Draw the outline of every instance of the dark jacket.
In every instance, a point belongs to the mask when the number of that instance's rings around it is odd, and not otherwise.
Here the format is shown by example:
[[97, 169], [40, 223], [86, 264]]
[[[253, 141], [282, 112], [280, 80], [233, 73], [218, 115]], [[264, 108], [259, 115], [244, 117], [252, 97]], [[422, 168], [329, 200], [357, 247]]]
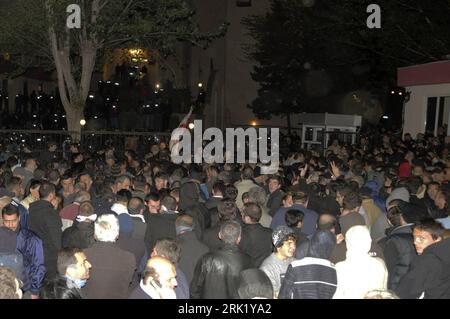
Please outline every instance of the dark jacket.
[[219, 219], [219, 215], [218, 208], [216, 207], [212, 207], [214, 208], [209, 209], [209, 215], [211, 219], [211, 225], [208, 229], [216, 226], [220, 223]]
[[423, 198], [421, 199], [418, 198], [417, 195], [410, 195], [410, 198], [409, 203], [410, 203], [418, 207], [422, 210], [426, 211], [427, 209], [426, 203], [424, 199]]
[[243, 226], [242, 231], [241, 240], [239, 246], [243, 252], [247, 253], [252, 259], [254, 263], [255, 267], [259, 267], [265, 258], [267, 258], [272, 252], [272, 230], [263, 226], [258, 223], [256, 224], [248, 224]]
[[17, 278], [22, 279], [24, 272], [24, 263], [22, 254], [17, 250], [18, 242], [18, 237], [17, 233], [13, 231], [6, 227], [0, 226], [0, 266], [7, 267], [14, 271]]
[[412, 262], [409, 270], [407, 274], [403, 276], [395, 291], [401, 299], [413, 299], [418, 298], [424, 293], [424, 298], [429, 299], [450, 299], [450, 239], [443, 240], [431, 245], [424, 250], [422, 254], [417, 256]]
[[340, 207], [336, 200], [334, 196], [328, 195], [321, 199], [322, 207], [321, 214], [325, 214], [325, 213], [333, 215], [337, 217], [340, 213]]
[[178, 266], [182, 270], [186, 277], [187, 282], [190, 283], [192, 279], [195, 267], [198, 261], [205, 253], [209, 252], [209, 248], [199, 240], [194, 232], [190, 231], [178, 235], [176, 239], [180, 247], [180, 258], [178, 262]]
[[296, 245], [298, 246], [303, 243], [305, 242], [309, 242], [309, 237], [305, 234], [303, 233], [301, 228], [293, 227], [290, 228], [295, 232], [296, 238]]
[[44, 150], [46, 151], [41, 152], [39, 157], [39, 161], [41, 165], [41, 166], [46, 167], [49, 162], [55, 161], [59, 161], [60, 158], [56, 152], [51, 152], [48, 150]]
[[189, 284], [186, 277], [184, 273], [179, 267], [179, 265], [176, 265], [176, 275], [177, 285], [175, 288], [176, 298], [179, 299], [190, 299]]
[[244, 253], [235, 245], [226, 245], [218, 251], [205, 254], [198, 262], [195, 269], [193, 279], [190, 286], [191, 298], [198, 299], [236, 299], [238, 296], [237, 291], [239, 275], [242, 270], [248, 269], [253, 267], [250, 256]]
[[210, 197], [205, 203], [206, 208], [209, 210], [213, 208], [217, 208], [219, 203], [223, 200], [223, 198], [217, 197]]
[[62, 237], [62, 248], [74, 248], [85, 249], [91, 247], [95, 241], [94, 236], [94, 223], [83, 222], [79, 222], [75, 221], [73, 225], [64, 230]]
[[85, 250], [86, 256], [92, 266], [90, 273], [90, 278], [83, 290], [83, 292], [87, 299], [126, 299], [129, 295], [129, 288], [137, 265], [133, 254], [122, 249], [115, 243], [103, 242], [95, 242], [92, 247]]
[[175, 221], [179, 214], [169, 213], [165, 213], [163, 214], [149, 214], [146, 222], [147, 226], [145, 234], [145, 247], [150, 254], [155, 244], [158, 239], [167, 238], [175, 239], [176, 235]]
[[295, 210], [299, 210], [304, 213], [304, 216], [302, 230], [305, 234], [310, 236], [315, 232], [316, 228], [317, 221], [319, 216], [315, 211], [309, 209], [302, 205], [298, 204], [294, 204], [291, 208], [281, 208], [277, 211], [272, 220], [270, 227], [272, 230], [276, 229], [279, 225], [286, 225], [285, 216], [287, 211], [292, 209]]
[[398, 227], [388, 232], [387, 236], [377, 242], [383, 250], [386, 266], [388, 270], [388, 289], [394, 290], [397, 286], [403, 276], [408, 272], [411, 262], [416, 256], [416, 251], [414, 245], [414, 239], [412, 233], [412, 224]]
[[23, 264], [24, 270], [22, 279], [23, 285], [22, 289], [26, 292], [29, 291], [33, 294], [38, 295], [41, 288], [42, 288], [45, 275], [46, 272], [44, 264], [44, 251], [43, 244], [40, 238], [31, 231], [27, 229], [20, 229], [17, 236], [17, 250], [23, 255]]
[[128, 299], [152, 299], [140, 286], [139, 284], [132, 292], [129, 296]]
[[215, 226], [210, 228], [204, 231], [202, 238], [202, 242], [208, 247], [210, 251], [215, 251], [223, 247], [223, 242], [219, 239], [218, 235], [220, 231], [221, 224], [220, 222]]
[[43, 242], [45, 267], [47, 272], [47, 275], [53, 277], [57, 272], [57, 256], [62, 244], [62, 222], [57, 212], [54, 208], [51, 203], [45, 200], [40, 200], [30, 204], [29, 223], [29, 229], [39, 236]]
[[180, 196], [179, 207], [180, 211], [189, 215], [193, 217], [194, 221], [194, 228], [196, 235], [197, 233], [198, 238], [202, 238], [202, 235], [205, 229], [211, 227], [211, 217], [209, 211], [205, 205], [200, 202], [200, 192], [199, 188], [197, 184], [193, 182], [188, 182], [181, 185], [180, 190]]
[[447, 209], [439, 209], [439, 208], [435, 206], [434, 208], [428, 208], [427, 206], [428, 214], [429, 214], [431, 218], [435, 219], [446, 218], [448, 215]]
[[282, 203], [282, 199], [284, 195], [284, 192], [280, 189], [279, 189], [275, 191], [268, 196], [267, 204], [266, 205], [268, 209], [269, 207], [269, 212], [268, 212], [271, 217], [273, 217], [278, 209], [280, 208]]
[[132, 237], [136, 239], [144, 241], [145, 235], [146, 230], [147, 226], [144, 220], [143, 220], [138, 216], [142, 216], [143, 215], [136, 216], [138, 215], [132, 215], [130, 214], [131, 217], [133, 222], [133, 230]]
[[[149, 254], [147, 254], [144, 241], [137, 239], [133, 238], [131, 233], [120, 233], [119, 237], [116, 243], [119, 247], [125, 251], [132, 253], [135, 258], [137, 267], [138, 270], [134, 273], [132, 283], [130, 288], [133, 289], [139, 284], [141, 272], [140, 274], [139, 270], [139, 266], [143, 263], [145, 263], [148, 258]], [[144, 255], [146, 259], [144, 261]]]
[[137, 266], [139, 264], [141, 260], [144, 256], [146, 252], [145, 249], [144, 241], [139, 240], [134, 238], [132, 238], [131, 233], [126, 234], [122, 233], [121, 232], [118, 241], [117, 239], [117, 244], [120, 248], [133, 254], [135, 258]]
[[346, 215], [341, 215], [339, 218], [339, 225], [343, 235], [345, 236], [346, 233], [351, 227], [359, 225], [364, 226], [367, 225], [363, 216], [357, 212], [351, 212]]

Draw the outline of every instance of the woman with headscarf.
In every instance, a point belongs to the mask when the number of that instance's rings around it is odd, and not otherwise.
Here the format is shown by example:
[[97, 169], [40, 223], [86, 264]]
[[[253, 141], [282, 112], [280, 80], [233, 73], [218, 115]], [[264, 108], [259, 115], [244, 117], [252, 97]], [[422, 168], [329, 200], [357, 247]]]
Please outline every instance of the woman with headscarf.
[[309, 243], [304, 243], [306, 253], [306, 257], [291, 263], [288, 268], [281, 286], [278, 299], [331, 299], [336, 291], [337, 283], [337, 277], [335, 267], [329, 260], [332, 252], [336, 244], [336, 236], [328, 230], [319, 230], [313, 234]]

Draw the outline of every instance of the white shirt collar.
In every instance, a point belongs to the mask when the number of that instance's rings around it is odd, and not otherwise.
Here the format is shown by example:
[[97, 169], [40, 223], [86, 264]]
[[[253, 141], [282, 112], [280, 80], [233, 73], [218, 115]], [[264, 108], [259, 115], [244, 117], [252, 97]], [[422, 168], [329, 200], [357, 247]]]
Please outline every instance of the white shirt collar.
[[128, 211], [127, 207], [122, 204], [118, 203], [115, 203], [111, 208], [111, 210], [119, 215], [124, 214], [129, 214]]
[[145, 223], [145, 219], [144, 219], [143, 215], [139, 214], [129, 214], [130, 216], [134, 218], [138, 218], [141, 219], [142, 222]]

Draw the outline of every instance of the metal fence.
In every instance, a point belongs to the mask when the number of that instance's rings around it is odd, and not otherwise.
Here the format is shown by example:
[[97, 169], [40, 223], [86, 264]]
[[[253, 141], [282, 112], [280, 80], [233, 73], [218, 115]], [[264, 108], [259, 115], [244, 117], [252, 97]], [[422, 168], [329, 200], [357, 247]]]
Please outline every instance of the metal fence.
[[8, 148], [11, 152], [19, 152], [27, 148], [35, 153], [39, 153], [47, 149], [47, 145], [50, 141], [55, 142], [58, 146], [58, 152], [66, 152], [73, 141], [79, 141], [80, 145], [87, 150], [99, 150], [108, 146], [114, 146], [117, 151], [123, 151], [126, 149], [140, 149], [144, 148], [148, 151], [148, 146], [161, 141], [169, 141], [171, 134], [164, 132], [129, 132], [107, 131], [82, 131], [80, 136], [77, 132], [61, 131], [31, 130], [0, 130], [0, 136], [1, 144]]

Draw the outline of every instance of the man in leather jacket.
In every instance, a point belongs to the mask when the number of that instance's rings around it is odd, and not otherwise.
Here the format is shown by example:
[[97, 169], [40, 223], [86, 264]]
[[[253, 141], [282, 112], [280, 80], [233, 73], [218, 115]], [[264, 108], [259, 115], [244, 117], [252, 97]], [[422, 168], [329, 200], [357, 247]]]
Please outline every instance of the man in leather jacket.
[[204, 255], [199, 261], [196, 266], [190, 288], [191, 298], [196, 299], [234, 299], [238, 298], [237, 290], [238, 286], [238, 279], [241, 271], [253, 267], [251, 257], [241, 251], [238, 247], [241, 237], [241, 228], [240, 224], [234, 221], [227, 221], [221, 225], [219, 237], [224, 243], [223, 247], [217, 251], [211, 252]]

